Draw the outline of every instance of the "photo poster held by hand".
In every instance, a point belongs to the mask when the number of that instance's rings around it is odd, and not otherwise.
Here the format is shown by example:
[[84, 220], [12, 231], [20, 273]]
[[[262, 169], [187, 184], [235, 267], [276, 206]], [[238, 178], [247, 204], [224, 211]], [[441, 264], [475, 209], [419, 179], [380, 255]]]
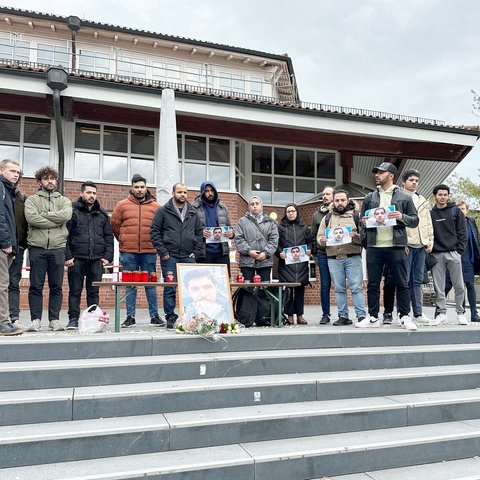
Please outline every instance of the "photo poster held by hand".
[[181, 314], [188, 318], [192, 318], [198, 315], [205, 315], [215, 320], [219, 323], [234, 323], [234, 318], [231, 293], [227, 266], [223, 264], [177, 264], [177, 279], [179, 279], [179, 305]]
[[370, 209], [365, 212], [365, 215], [368, 217], [366, 221], [366, 227], [371, 228], [388, 227], [397, 225], [397, 222], [395, 218], [388, 218], [388, 213], [395, 211], [395, 205], [390, 205], [388, 206], [382, 206]]
[[335, 227], [330, 229], [326, 229], [325, 234], [327, 238], [326, 246], [333, 246], [347, 244], [352, 242], [352, 238], [351, 238], [350, 234], [353, 228], [349, 226], [344, 226], [342, 227]]
[[229, 231], [232, 227], [226, 226], [222, 226], [224, 227], [206, 227], [206, 230], [210, 232], [210, 236], [206, 237], [206, 243], [217, 243], [228, 242], [229, 238], [225, 236], [225, 233]]
[[285, 254], [285, 264], [289, 265], [294, 263], [309, 262], [309, 257], [307, 254], [307, 246], [305, 243], [304, 245], [300, 245], [289, 247], [283, 249], [283, 253]]

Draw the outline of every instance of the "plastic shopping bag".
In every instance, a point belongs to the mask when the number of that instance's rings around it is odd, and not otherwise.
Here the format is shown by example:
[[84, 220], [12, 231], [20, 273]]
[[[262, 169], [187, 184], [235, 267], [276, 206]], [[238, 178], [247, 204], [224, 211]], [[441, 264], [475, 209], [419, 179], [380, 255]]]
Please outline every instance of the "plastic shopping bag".
[[81, 333], [97, 333], [105, 331], [110, 320], [109, 315], [106, 311], [104, 311], [97, 305], [92, 305], [84, 310], [82, 314], [79, 319], [78, 331]]

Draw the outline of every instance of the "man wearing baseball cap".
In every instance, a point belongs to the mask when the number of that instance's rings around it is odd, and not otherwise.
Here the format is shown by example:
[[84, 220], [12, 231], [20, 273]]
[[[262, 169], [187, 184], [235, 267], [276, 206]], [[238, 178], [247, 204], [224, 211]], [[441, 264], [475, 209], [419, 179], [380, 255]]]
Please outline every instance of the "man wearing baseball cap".
[[397, 304], [401, 325], [408, 330], [417, 330], [417, 326], [409, 316], [410, 308], [410, 293], [407, 274], [406, 255], [407, 238], [406, 227], [415, 228], [418, 224], [418, 215], [411, 196], [394, 184], [394, 176], [397, 172], [397, 168], [391, 163], [386, 161], [372, 170], [377, 188], [366, 196], [363, 203], [361, 212], [362, 220], [365, 224], [367, 218], [365, 214], [367, 210], [393, 205], [395, 209], [388, 212], [388, 218], [396, 220], [396, 225], [366, 229], [367, 240], [366, 257], [368, 282], [367, 287], [368, 316], [354, 326], [361, 328], [371, 328], [380, 327], [380, 322], [378, 318], [380, 298], [380, 286], [384, 266], [388, 265], [394, 279], [397, 292]]

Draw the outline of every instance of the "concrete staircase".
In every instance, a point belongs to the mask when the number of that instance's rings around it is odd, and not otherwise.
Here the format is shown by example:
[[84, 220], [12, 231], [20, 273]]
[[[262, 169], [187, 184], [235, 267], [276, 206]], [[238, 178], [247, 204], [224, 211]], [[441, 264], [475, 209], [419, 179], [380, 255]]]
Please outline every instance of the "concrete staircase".
[[72, 333], [33, 334], [0, 339], [0, 480], [61, 480], [166, 478], [176, 480], [273, 480], [320, 479], [327, 475], [331, 480], [480, 479], [480, 343], [480, 327], [424, 328], [412, 333], [392, 328], [364, 331], [351, 328], [253, 329], [214, 344], [201, 338], [157, 330], [85, 336]]

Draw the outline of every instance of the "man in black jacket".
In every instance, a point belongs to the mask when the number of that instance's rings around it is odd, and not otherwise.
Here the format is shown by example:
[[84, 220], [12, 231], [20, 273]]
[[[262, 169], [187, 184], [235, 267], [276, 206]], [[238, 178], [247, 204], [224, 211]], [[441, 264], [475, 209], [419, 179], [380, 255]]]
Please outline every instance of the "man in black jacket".
[[14, 209], [14, 199], [15, 185], [18, 181], [21, 171], [19, 164], [14, 161], [6, 159], [0, 162], [0, 335], [11, 336], [22, 334], [24, 330], [13, 325], [8, 318], [8, 300], [9, 268], [17, 252], [18, 244], [17, 246], [16, 227]]
[[68, 269], [69, 295], [69, 308], [68, 312], [69, 320], [66, 330], [74, 330], [78, 328], [78, 321], [80, 314], [80, 303], [84, 280], [86, 284], [87, 307], [99, 303], [99, 287], [92, 286], [92, 282], [101, 281], [104, 266], [108, 265], [113, 259], [114, 245], [112, 229], [108, 214], [100, 205], [97, 199], [97, 187], [91, 180], [81, 184], [81, 195], [72, 205], [73, 211], [72, 218], [67, 224], [69, 235], [67, 240], [65, 265]]
[[[151, 240], [161, 260], [162, 276], [166, 278], [168, 272], [172, 272], [177, 282], [176, 269], [177, 263], [195, 263], [199, 257], [203, 241], [203, 230], [200, 218], [191, 204], [187, 201], [188, 191], [185, 184], [178, 182], [173, 187], [172, 198], [156, 211], [150, 230]], [[164, 288], [163, 305], [167, 322], [167, 328], [173, 328], [175, 322], [178, 317], [175, 313], [176, 301], [176, 287]]]
[[410, 308], [410, 293], [407, 276], [406, 255], [407, 238], [406, 227], [415, 228], [418, 224], [418, 214], [411, 197], [392, 182], [398, 169], [390, 162], [384, 162], [372, 170], [377, 188], [374, 192], [370, 193], [366, 196], [362, 206], [361, 214], [364, 225], [367, 219], [365, 215], [366, 211], [380, 207], [395, 206], [393, 211], [388, 210], [388, 219], [396, 219], [396, 225], [366, 229], [367, 241], [366, 257], [368, 281], [367, 296], [369, 316], [355, 325], [360, 328], [381, 326], [378, 318], [380, 294], [380, 285], [385, 264], [387, 264], [393, 276], [397, 290], [397, 304], [401, 325], [409, 330], [417, 330], [417, 326], [409, 316]]
[[440, 322], [446, 322], [446, 299], [445, 290], [446, 275], [448, 271], [455, 293], [455, 299], [457, 318], [458, 323], [462, 325], [468, 324], [463, 307], [465, 292], [462, 270], [461, 256], [467, 245], [467, 229], [465, 216], [454, 203], [449, 201], [450, 188], [446, 185], [442, 184], [434, 187], [433, 192], [435, 199], [435, 204], [430, 213], [433, 225], [435, 242], [432, 249], [426, 249], [427, 253], [433, 252], [437, 262], [431, 269], [436, 295], [435, 301], [436, 305], [436, 320]]

